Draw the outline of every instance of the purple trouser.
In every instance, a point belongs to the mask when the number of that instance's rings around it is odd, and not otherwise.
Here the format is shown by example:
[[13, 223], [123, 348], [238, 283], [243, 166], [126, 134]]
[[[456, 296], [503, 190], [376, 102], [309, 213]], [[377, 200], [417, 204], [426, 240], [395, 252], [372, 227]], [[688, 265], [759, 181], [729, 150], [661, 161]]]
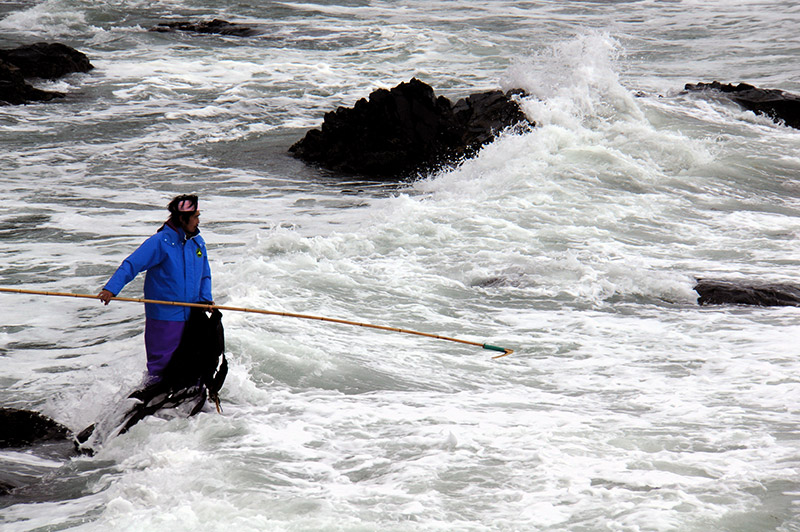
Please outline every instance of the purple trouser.
[[182, 321], [168, 321], [149, 318], [146, 318], [145, 331], [145, 345], [147, 357], [147, 367], [149, 375], [156, 377], [160, 377], [178, 346], [180, 342], [186, 322]]

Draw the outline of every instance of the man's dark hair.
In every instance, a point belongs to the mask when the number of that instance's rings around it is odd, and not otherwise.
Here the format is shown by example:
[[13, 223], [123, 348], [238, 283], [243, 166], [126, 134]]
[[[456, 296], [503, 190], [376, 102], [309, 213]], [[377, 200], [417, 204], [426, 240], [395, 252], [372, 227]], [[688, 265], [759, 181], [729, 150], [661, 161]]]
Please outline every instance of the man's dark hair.
[[[187, 223], [191, 217], [198, 208], [198, 195], [188, 194], [176, 196], [168, 205], [168, 209], [170, 213], [170, 220], [176, 224]], [[186, 210], [187, 204], [192, 206], [191, 210]]]

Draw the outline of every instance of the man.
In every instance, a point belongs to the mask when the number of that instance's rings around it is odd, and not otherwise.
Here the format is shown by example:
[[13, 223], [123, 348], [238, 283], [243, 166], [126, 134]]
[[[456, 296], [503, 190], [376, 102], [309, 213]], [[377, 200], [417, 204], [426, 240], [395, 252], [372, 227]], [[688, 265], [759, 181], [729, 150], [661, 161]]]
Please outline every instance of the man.
[[[174, 198], [168, 205], [170, 217], [155, 234], [150, 237], [122, 263], [97, 296], [105, 305], [142, 271], [147, 271], [144, 286], [145, 299], [194, 303], [203, 302], [214, 304], [211, 289], [211, 275], [205, 242], [199, 234], [199, 220], [198, 197], [194, 195], [181, 195]], [[148, 374], [156, 380], [160, 379], [172, 356], [178, 347], [191, 309], [187, 307], [146, 303], [145, 308], [146, 319], [145, 330], [145, 341]]]

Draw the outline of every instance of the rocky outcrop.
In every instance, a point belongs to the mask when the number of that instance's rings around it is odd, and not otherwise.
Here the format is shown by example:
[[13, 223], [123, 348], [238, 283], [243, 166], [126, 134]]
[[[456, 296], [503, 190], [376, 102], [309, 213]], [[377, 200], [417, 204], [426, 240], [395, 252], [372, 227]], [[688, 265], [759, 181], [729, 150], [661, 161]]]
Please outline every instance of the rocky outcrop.
[[532, 126], [513, 98], [515, 94], [523, 91], [492, 91], [473, 94], [453, 104], [443, 96], [436, 97], [432, 87], [415, 78], [390, 89], [377, 89], [367, 99], [362, 98], [351, 108], [341, 107], [325, 114], [321, 128], [308, 131], [303, 139], [294, 144], [289, 151], [294, 157], [333, 171], [379, 179], [400, 179], [472, 156], [485, 144], [492, 141], [501, 131], [511, 126], [528, 127]]
[[70, 73], [90, 71], [93, 67], [86, 55], [70, 47], [60, 43], [46, 43], [42, 42], [13, 49], [0, 51], [0, 59], [17, 67], [25, 78], [57, 79]]
[[179, 31], [236, 36], [245, 37], [256, 35], [261, 32], [251, 27], [218, 19], [213, 20], [197, 22], [182, 21], [165, 23], [160, 23], [150, 29], [150, 31], [159, 32], [170, 32]]
[[800, 96], [795, 95], [775, 89], [761, 89], [748, 84], [740, 83], [738, 85], [724, 84], [715, 81], [711, 83], [685, 84], [685, 91], [692, 92], [713, 91], [717, 94], [723, 95], [744, 108], [757, 114], [766, 115], [776, 121], [782, 121], [788, 126], [800, 129]]
[[31, 78], [56, 79], [68, 74], [78, 72], [87, 72], [93, 68], [85, 54], [59, 43], [38, 43], [9, 50], [0, 50], [0, 103], [13, 104], [20, 104], [38, 101], [47, 101], [65, 96], [63, 93], [39, 90], [29, 85], [26, 80]]
[[800, 306], [800, 286], [778, 283], [752, 283], [732, 281], [699, 280], [693, 289], [699, 294], [698, 303], [702, 305], [723, 305], [727, 304], [738, 305], [771, 306]]

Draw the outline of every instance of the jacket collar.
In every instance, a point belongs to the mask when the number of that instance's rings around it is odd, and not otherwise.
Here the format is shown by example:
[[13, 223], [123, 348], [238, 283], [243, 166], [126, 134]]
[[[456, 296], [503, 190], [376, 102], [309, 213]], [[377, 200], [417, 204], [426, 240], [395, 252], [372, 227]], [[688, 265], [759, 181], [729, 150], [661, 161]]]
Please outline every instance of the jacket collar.
[[161, 227], [158, 231], [160, 232], [168, 229], [175, 233], [180, 241], [187, 241], [199, 235], [200, 232], [199, 227], [194, 233], [190, 234], [186, 233], [182, 228], [175, 226], [171, 220], [167, 220]]

